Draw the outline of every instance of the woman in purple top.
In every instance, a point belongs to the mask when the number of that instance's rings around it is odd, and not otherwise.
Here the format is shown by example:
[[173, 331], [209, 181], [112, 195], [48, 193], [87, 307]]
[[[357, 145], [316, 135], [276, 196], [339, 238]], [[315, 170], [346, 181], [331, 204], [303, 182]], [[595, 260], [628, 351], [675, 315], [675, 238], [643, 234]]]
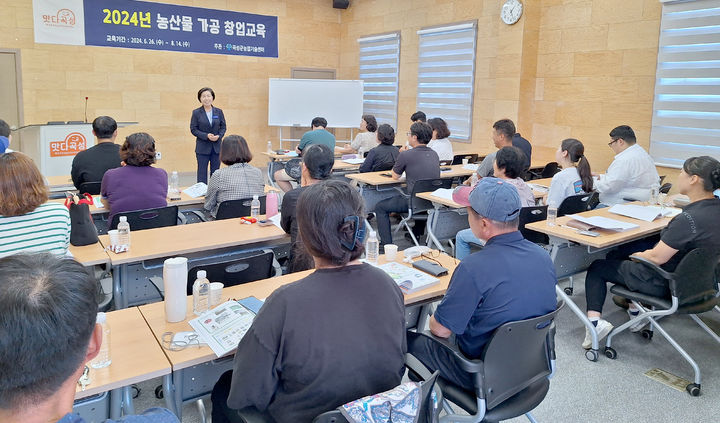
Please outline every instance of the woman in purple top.
[[135, 133], [127, 137], [120, 150], [120, 156], [123, 166], [119, 168], [108, 170], [103, 177], [101, 187], [101, 200], [103, 205], [109, 212], [108, 222], [112, 222], [113, 216], [125, 212], [167, 206], [168, 178], [165, 170], [151, 166], [155, 161], [155, 141], [148, 133]]

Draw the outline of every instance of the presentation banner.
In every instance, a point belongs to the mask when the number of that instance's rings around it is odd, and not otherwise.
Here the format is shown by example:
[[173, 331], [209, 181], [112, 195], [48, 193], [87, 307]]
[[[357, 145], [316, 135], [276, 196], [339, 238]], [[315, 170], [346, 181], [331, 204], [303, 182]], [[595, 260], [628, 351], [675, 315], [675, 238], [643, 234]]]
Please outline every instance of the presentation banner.
[[116, 47], [266, 57], [278, 57], [278, 20], [276, 16], [270, 16], [158, 3], [128, 0], [33, 0], [35, 29], [35, 42], [42, 43]]

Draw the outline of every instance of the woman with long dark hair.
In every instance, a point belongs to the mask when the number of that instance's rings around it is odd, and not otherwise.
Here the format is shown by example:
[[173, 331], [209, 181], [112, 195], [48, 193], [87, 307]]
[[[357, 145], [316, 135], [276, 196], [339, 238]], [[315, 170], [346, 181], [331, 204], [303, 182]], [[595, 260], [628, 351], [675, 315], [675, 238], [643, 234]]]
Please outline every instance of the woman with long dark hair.
[[593, 189], [593, 179], [589, 162], [584, 154], [584, 145], [577, 139], [570, 138], [562, 141], [560, 147], [556, 152], [556, 161], [563, 170], [553, 176], [552, 181], [547, 196], [546, 204], [550, 207], [557, 208], [563, 201], [567, 197], [584, 193], [590, 193]]

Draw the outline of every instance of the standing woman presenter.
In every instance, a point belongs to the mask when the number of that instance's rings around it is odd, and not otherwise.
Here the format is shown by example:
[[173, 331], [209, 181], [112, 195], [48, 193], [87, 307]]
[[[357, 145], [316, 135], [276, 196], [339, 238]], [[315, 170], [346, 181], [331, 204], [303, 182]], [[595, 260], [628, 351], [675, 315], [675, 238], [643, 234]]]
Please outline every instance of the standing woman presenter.
[[190, 131], [196, 138], [196, 146], [195, 151], [198, 165], [197, 174], [197, 182], [208, 183], [208, 174], [207, 167], [210, 162], [210, 175], [219, 168], [220, 164], [219, 154], [223, 137], [226, 131], [226, 124], [223, 112], [222, 110], [212, 105], [215, 98], [215, 93], [210, 87], [204, 87], [199, 90], [197, 96], [202, 106], [193, 110], [190, 125]]

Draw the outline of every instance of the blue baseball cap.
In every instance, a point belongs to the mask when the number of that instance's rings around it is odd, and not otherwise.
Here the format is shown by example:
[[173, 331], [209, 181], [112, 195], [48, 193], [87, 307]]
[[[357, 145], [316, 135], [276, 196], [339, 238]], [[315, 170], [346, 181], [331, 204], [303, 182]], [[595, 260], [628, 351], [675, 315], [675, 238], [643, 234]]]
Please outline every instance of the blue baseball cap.
[[474, 187], [462, 186], [456, 188], [452, 195], [453, 201], [463, 206], [470, 207], [478, 214], [494, 221], [503, 222], [511, 221], [517, 218], [520, 214], [521, 204], [520, 198], [516, 188], [512, 185], [498, 178], [490, 177], [485, 177], [478, 182]]

